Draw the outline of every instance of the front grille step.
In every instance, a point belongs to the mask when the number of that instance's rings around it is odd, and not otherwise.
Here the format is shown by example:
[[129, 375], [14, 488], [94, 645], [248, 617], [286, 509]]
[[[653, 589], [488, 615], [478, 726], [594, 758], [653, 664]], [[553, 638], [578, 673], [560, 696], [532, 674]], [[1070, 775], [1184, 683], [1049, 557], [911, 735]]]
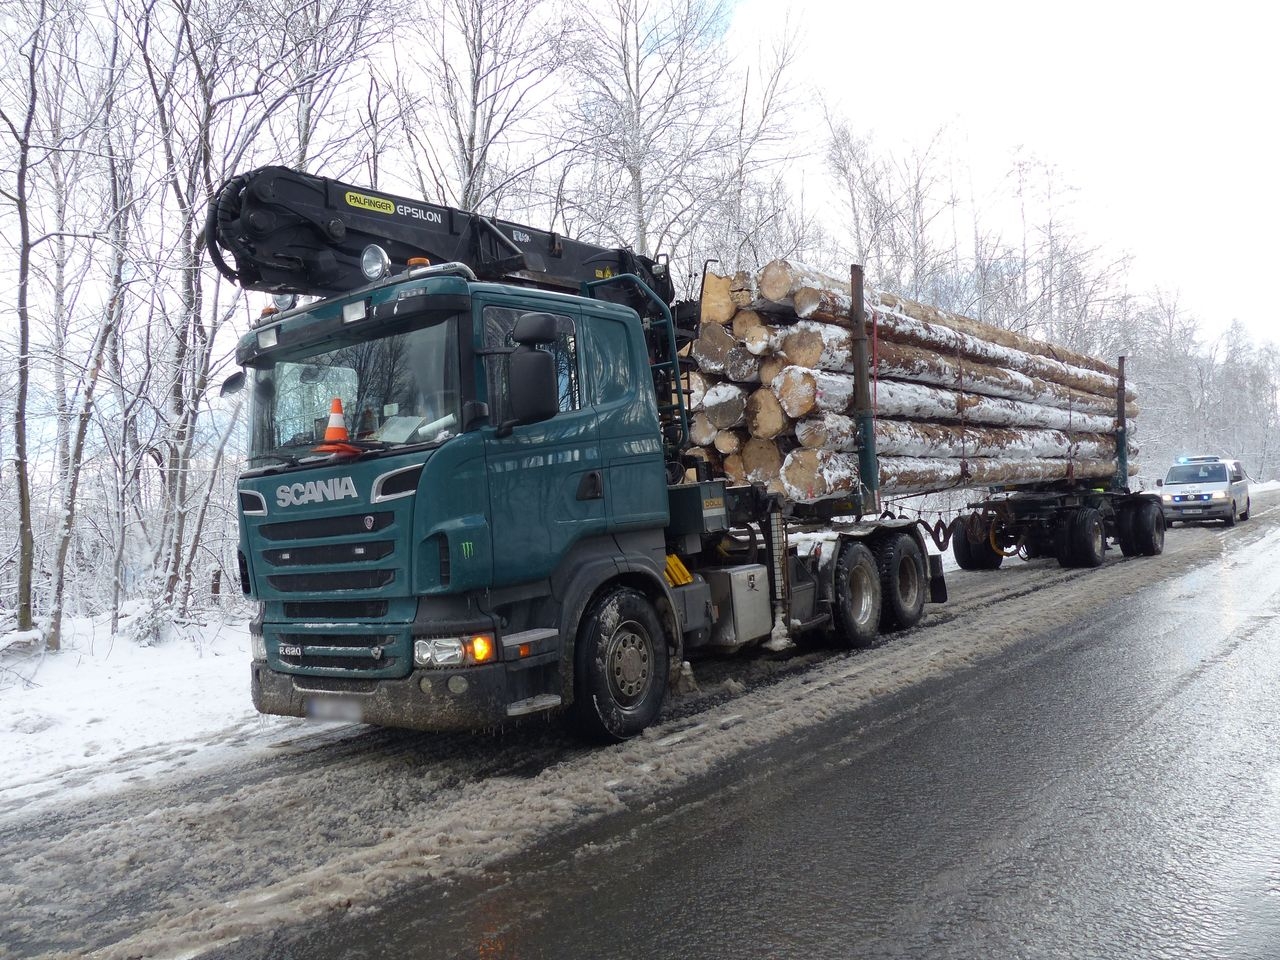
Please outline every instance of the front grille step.
[[395, 570], [360, 570], [323, 573], [282, 574], [267, 576], [267, 582], [271, 587], [283, 593], [323, 593], [343, 590], [364, 591], [379, 590], [394, 581]]
[[267, 540], [303, 540], [366, 534], [387, 528], [393, 523], [394, 514], [390, 512], [378, 512], [263, 524], [257, 527], [258, 533]]
[[267, 562], [274, 566], [294, 566], [340, 564], [354, 562], [371, 562], [380, 560], [390, 555], [394, 549], [394, 541], [379, 541], [347, 544], [333, 544], [266, 550], [262, 555]]
[[283, 604], [283, 612], [285, 617], [292, 620], [305, 620], [312, 621], [378, 619], [386, 617], [389, 609], [389, 603], [385, 600], [348, 600], [346, 601], [288, 601]]

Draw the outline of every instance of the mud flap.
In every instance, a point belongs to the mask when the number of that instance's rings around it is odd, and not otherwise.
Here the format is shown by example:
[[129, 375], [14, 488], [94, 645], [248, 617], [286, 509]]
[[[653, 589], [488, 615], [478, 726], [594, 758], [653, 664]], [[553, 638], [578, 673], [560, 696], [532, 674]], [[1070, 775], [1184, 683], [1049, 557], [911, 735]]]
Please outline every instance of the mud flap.
[[941, 555], [927, 555], [929, 578], [929, 603], [945, 603], [948, 598], [947, 589], [943, 572], [943, 560]]

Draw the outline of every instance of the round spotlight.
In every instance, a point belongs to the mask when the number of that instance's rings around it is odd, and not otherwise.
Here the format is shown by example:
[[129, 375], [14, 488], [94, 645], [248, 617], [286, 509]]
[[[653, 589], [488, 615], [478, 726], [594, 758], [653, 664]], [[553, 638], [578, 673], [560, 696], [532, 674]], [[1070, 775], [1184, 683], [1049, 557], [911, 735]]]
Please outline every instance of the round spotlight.
[[372, 282], [382, 279], [390, 274], [391, 263], [388, 254], [381, 247], [371, 244], [364, 249], [361, 256], [361, 269], [366, 278]]
[[279, 294], [273, 295], [272, 300], [276, 308], [282, 312], [288, 311], [297, 305], [298, 298], [296, 294], [288, 293], [290, 294]]

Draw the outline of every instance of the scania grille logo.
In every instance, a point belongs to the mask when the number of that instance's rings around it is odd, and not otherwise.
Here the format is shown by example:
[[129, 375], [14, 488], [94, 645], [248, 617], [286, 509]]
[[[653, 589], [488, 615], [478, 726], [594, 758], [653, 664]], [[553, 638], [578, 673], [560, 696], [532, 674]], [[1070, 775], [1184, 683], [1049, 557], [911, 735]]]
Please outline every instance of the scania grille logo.
[[376, 519], [371, 515], [366, 515], [363, 519], [363, 525], [367, 531], [372, 531]]
[[353, 480], [349, 475], [321, 481], [310, 481], [279, 485], [276, 492], [278, 507], [284, 507], [339, 500], [359, 497]]

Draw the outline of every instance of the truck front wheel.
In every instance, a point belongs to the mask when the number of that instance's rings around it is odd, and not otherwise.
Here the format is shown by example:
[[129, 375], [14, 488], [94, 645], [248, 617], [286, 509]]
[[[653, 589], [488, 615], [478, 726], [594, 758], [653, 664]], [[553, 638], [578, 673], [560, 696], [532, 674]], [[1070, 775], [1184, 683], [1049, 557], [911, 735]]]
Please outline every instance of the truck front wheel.
[[921, 549], [913, 537], [900, 533], [886, 538], [876, 545], [876, 557], [880, 575], [882, 600], [881, 625], [883, 630], [906, 629], [915, 625], [922, 617], [925, 598], [925, 566]]
[[596, 742], [620, 742], [640, 733], [656, 719], [666, 693], [668, 670], [668, 647], [656, 612], [647, 597], [632, 588], [612, 587], [592, 602], [579, 628], [575, 652], [574, 702], [570, 719], [578, 735]]
[[875, 557], [863, 543], [850, 540], [841, 547], [835, 571], [833, 614], [835, 640], [840, 646], [862, 649], [875, 647], [881, 639], [878, 633], [882, 600], [880, 577]]

